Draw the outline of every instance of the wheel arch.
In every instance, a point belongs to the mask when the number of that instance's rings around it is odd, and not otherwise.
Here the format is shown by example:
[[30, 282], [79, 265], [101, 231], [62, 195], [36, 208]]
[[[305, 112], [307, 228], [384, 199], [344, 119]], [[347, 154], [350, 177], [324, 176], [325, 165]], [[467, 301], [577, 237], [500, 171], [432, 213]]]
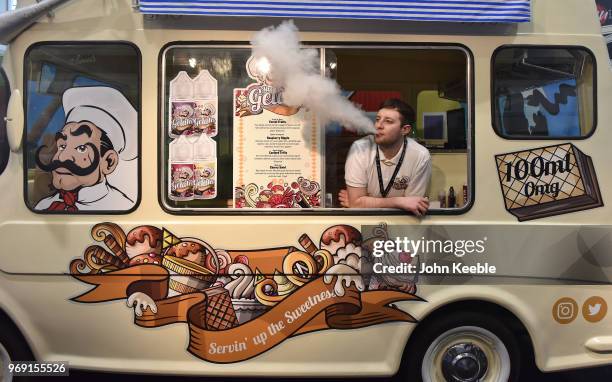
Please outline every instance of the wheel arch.
[[0, 269], [0, 328], [6, 327], [10, 330], [13, 330], [22, 342], [27, 348], [33, 359], [39, 360], [44, 353], [46, 348], [45, 339], [43, 335], [32, 321], [33, 317], [31, 317], [20, 303], [20, 300], [3, 288], [2, 281], [3, 272]]
[[31, 344], [26, 337], [20, 328], [9, 314], [0, 306], [0, 326], [3, 330], [7, 330], [15, 336], [27, 349], [32, 358], [32, 359], [36, 359]]
[[514, 333], [519, 335], [519, 343], [522, 349], [528, 352], [528, 356], [532, 358], [535, 364], [535, 348], [532, 336], [527, 327], [519, 317], [508, 307], [485, 298], [470, 298], [468, 299], [460, 299], [444, 303], [427, 312], [420, 320], [408, 338], [405, 346], [400, 365], [405, 365], [409, 355], [407, 351], [422, 332], [426, 330], [429, 323], [434, 322], [437, 318], [442, 317], [458, 312], [468, 312], [499, 317], [506, 326]]

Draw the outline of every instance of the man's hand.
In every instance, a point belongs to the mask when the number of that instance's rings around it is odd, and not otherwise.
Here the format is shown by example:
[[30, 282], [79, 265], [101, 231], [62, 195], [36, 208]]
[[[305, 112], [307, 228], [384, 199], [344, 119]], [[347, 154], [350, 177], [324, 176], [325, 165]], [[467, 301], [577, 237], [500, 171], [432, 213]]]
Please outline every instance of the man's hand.
[[403, 197], [396, 197], [396, 203], [397, 207], [406, 211], [409, 211], [413, 213], [417, 216], [421, 216], [425, 214], [429, 207], [429, 202], [428, 198], [416, 196], [407, 196]]
[[342, 189], [339, 191], [338, 198], [338, 199], [342, 207], [346, 208], [350, 208], [350, 203], [348, 193], [346, 189]]

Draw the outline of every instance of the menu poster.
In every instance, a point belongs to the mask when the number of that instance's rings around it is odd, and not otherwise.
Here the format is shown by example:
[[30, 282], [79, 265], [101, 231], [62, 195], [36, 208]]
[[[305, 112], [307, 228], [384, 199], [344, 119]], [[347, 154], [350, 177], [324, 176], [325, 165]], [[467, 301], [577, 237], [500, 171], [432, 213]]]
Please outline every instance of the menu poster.
[[258, 81], [244, 88], [234, 89], [234, 168], [234, 207], [239, 208], [315, 208], [321, 206], [321, 138], [316, 115], [303, 107], [291, 107], [283, 104], [282, 90], [272, 86], [264, 75], [253, 72], [257, 69], [252, 56], [246, 64], [250, 77]]

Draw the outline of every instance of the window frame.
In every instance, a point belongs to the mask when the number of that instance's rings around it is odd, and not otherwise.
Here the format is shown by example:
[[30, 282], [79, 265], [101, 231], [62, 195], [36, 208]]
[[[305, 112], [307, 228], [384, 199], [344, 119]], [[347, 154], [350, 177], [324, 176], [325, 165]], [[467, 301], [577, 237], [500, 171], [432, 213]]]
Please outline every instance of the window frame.
[[[167, 185], [165, 181], [167, 163], [164, 163], [164, 154], [162, 144], [164, 142], [165, 126], [164, 114], [166, 105], [165, 92], [165, 57], [168, 50], [174, 48], [251, 48], [250, 43], [243, 41], [171, 41], [162, 46], [158, 55], [158, 92], [157, 103], [158, 107], [157, 120], [158, 138], [157, 149], [158, 182], [157, 187], [158, 203], [165, 212], [172, 215], [201, 216], [221, 215], [280, 216], [392, 216], [402, 215], [415, 216], [412, 213], [396, 209], [369, 209], [341, 208], [273, 209], [275, 210], [232, 208], [177, 208], [168, 206], [166, 202], [166, 196]], [[475, 82], [474, 57], [472, 51], [465, 45], [457, 43], [424, 42], [414, 43], [349, 42], [334, 42], [309, 41], [301, 43], [308, 48], [321, 49], [321, 65], [324, 65], [325, 55], [325, 49], [340, 49], [344, 48], [357, 49], [456, 49], [463, 52], [466, 58], [466, 98], [468, 104], [466, 108], [468, 125], [466, 151], [468, 162], [467, 170], [468, 200], [466, 204], [460, 208], [428, 210], [427, 215], [455, 216], [465, 214], [473, 207], [475, 199], [475, 114], [475, 97], [474, 92]]]
[[[23, 163], [23, 198], [26, 208], [35, 214], [46, 215], [75, 216], [84, 215], [127, 215], [137, 210], [141, 203], [143, 190], [142, 185], [142, 85], [142, 53], [138, 46], [133, 42], [124, 40], [111, 40], [73, 41], [69, 40], [63, 41], [57, 41], [44, 41], [31, 44], [26, 50], [23, 57], [23, 83], [24, 95], [23, 99], [24, 121], [24, 126], [22, 140], [24, 146], [22, 159]], [[137, 75], [138, 82], [136, 87], [138, 91], [137, 98], [138, 115], [137, 122], [138, 126], [137, 137], [138, 156], [137, 175], [138, 194], [133, 207], [128, 210], [80, 210], [76, 212], [57, 211], [37, 210], [29, 204], [27, 192], [28, 182], [27, 150], [25, 148], [27, 140], [27, 129], [28, 123], [27, 102], [29, 97], [27, 84], [29, 59], [31, 51], [42, 46], [67, 46], [69, 45], [125, 45], [131, 47], [136, 54], [138, 70]]]
[[[591, 49], [585, 46], [577, 45], [553, 45], [531, 44], [505, 44], [497, 47], [492, 53], [490, 63], [490, 94], [491, 116], [491, 125], [493, 130], [496, 135], [505, 140], [512, 141], [528, 141], [543, 140], [547, 141], [564, 140], [584, 140], [589, 138], [594, 134], [598, 127], [597, 78], [597, 63], [596, 56]], [[495, 79], [494, 66], [496, 57], [499, 52], [505, 49], [571, 49], [582, 50], [591, 56], [593, 63], [593, 99], [592, 122], [592, 127], [588, 134], [576, 137], [568, 136], [557, 136], [553, 137], [537, 136], [511, 136], [505, 135], [502, 131], [498, 129], [496, 114], [496, 103], [494, 99], [495, 89]]]
[[[5, 133], [6, 141], [4, 145], [0, 144], [0, 156], [6, 157], [0, 160], [0, 175], [2, 175], [8, 166], [10, 158], [10, 145], [8, 141], [8, 134], [7, 121], [3, 118], [7, 117], [8, 111], [8, 106], [10, 99], [12, 93], [10, 83], [4, 69], [0, 65], [0, 76], [6, 85], [6, 89], [5, 87], [7, 97], [6, 102], [6, 115], [0, 115], [0, 118], [2, 118], [2, 121], [0, 121], [0, 128], [3, 128]], [[2, 152], [3, 148], [6, 148], [6, 153]]]

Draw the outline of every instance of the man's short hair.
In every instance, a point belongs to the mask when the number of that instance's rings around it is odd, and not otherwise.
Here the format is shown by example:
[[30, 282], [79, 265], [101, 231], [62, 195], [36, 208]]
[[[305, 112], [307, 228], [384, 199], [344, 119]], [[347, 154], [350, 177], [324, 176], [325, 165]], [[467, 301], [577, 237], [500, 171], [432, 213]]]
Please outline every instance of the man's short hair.
[[405, 102], [399, 99], [395, 98], [391, 98], [386, 100], [380, 105], [379, 109], [393, 109], [399, 112], [402, 119], [402, 125], [408, 124], [412, 126], [415, 120], [415, 113], [412, 107]]

